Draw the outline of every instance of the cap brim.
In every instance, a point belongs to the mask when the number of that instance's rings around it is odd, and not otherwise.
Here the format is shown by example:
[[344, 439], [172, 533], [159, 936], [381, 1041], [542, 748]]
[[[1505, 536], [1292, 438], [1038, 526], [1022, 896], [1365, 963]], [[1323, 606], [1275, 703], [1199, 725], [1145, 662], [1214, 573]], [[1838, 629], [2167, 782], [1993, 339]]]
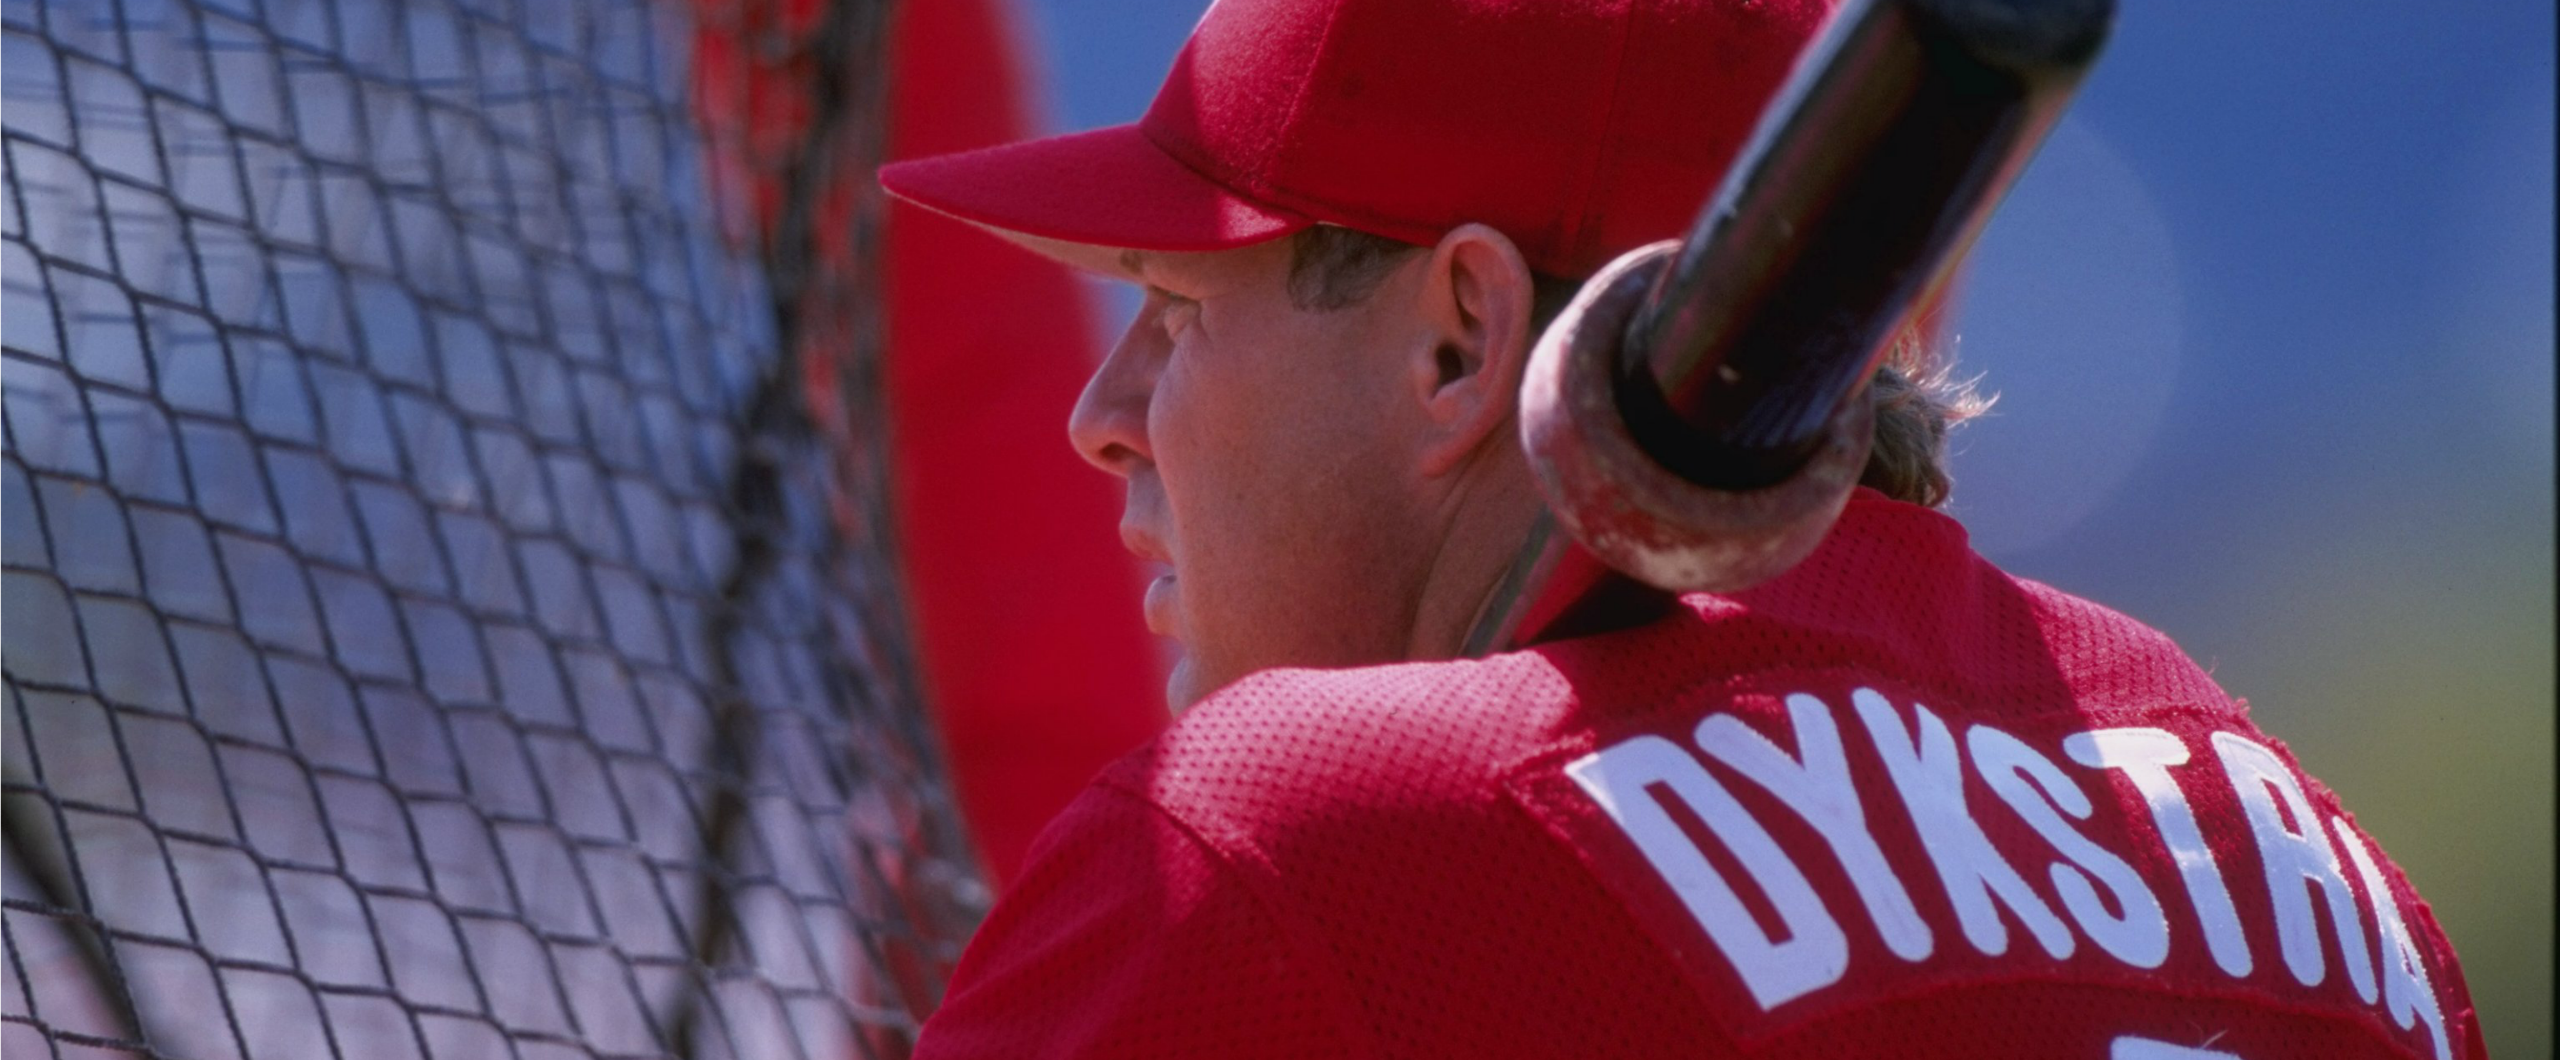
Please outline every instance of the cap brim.
[[880, 182], [892, 194], [932, 210], [985, 227], [1044, 254], [1096, 271], [1117, 272], [1115, 248], [1183, 252], [1230, 249], [1284, 236], [1313, 225], [1312, 219], [1250, 200], [1197, 173], [1158, 148], [1133, 124], [891, 164], [880, 169]]

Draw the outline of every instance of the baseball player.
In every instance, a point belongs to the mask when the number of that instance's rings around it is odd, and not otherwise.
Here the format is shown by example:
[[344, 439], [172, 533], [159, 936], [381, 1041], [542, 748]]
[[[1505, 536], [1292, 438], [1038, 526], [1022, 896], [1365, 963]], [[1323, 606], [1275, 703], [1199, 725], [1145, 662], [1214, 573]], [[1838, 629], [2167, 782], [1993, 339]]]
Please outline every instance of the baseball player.
[[1624, 628], [1477, 659], [1454, 658], [1540, 505], [1513, 423], [1526, 352], [1551, 320], [1581, 347], [1620, 333], [1643, 246], [1681, 233], [1825, 13], [1814, 0], [1225, 0], [1206, 13], [1139, 123], [888, 167], [889, 190], [1073, 264], [1145, 287], [1144, 307], [1088, 385], [1069, 426], [1078, 450], [1127, 484], [1124, 542], [1168, 571], [1146, 591], [1146, 621], [1182, 648], [1167, 693], [1180, 718], [1160, 739], [1112, 766], [1035, 842], [1023, 873], [970, 945], [919, 1056], [2036, 1057], [2147, 1060], [2482, 1056], [2481, 1034], [2453, 953], [2422, 900], [2334, 799], [2169, 640], [2121, 615], [1992, 568], [1944, 515], [1938, 441], [1961, 406], [1909, 360], [1873, 388], [1881, 426], [1867, 478], [1821, 546], [1791, 572], [1747, 592], [1692, 596]]

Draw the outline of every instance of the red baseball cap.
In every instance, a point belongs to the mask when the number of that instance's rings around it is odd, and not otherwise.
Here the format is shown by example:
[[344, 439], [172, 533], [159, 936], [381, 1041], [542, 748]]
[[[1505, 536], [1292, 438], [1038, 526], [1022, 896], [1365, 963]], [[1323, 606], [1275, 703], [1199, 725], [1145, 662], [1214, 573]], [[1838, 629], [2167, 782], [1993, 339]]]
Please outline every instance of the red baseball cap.
[[1824, 0], [1219, 0], [1200, 20], [1147, 113], [1137, 123], [889, 165], [879, 175], [891, 193], [1082, 264], [1103, 261], [1091, 248], [1202, 251], [1242, 247], [1327, 222], [1425, 246], [1461, 223], [1485, 222], [1512, 238], [1535, 271], [1582, 278], [1624, 250], [1683, 233], [1829, 9]]

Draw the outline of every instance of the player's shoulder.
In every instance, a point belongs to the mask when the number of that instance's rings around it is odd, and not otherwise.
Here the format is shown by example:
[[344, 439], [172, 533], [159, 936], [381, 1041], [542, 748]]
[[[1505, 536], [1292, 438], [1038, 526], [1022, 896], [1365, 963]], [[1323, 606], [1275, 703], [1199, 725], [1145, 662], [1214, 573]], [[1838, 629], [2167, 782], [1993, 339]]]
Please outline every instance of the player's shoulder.
[[1464, 814], [1481, 793], [1488, 769], [1546, 738], [1575, 703], [1575, 691], [1537, 654], [1519, 653], [1492, 657], [1329, 670], [1279, 669], [1253, 674], [1201, 701], [1143, 749], [1111, 766], [1102, 782], [1142, 797], [1187, 820], [1216, 820], [1263, 831], [1344, 823], [1348, 815], [1433, 812]]
[[1753, 650], [1761, 660], [1807, 654], [1795, 644], [1816, 643], [1828, 658], [1979, 699], [2072, 703], [2075, 709], [2099, 714], [2177, 708], [2235, 717], [2245, 711], [2168, 635], [2121, 611], [2003, 569], [1973, 551], [1963, 526], [1940, 512], [1860, 490], [1822, 546], [1797, 569], [1768, 585], [1701, 605], [1701, 615], [1728, 627], [1719, 637], [1734, 641], [1755, 633], [1770, 644]]
[[2129, 616], [2034, 581], [2009, 576], [1971, 552], [1961, 527], [1938, 513], [1861, 491], [1821, 549], [1778, 583], [1729, 597], [1688, 597], [1688, 606], [1643, 627], [1486, 657], [1327, 670], [1277, 669], [1248, 676], [1192, 708], [1149, 745], [1106, 770], [1103, 781], [1188, 819], [1226, 819], [1257, 830], [1336, 824], [1361, 813], [1479, 812], [1522, 762], [1583, 749], [1656, 716], [1698, 716], [1729, 700], [1776, 703], [1789, 693], [1875, 685], [1989, 712], [2063, 713], [2090, 724], [2162, 724], [2200, 732], [2237, 728], [2255, 737], [2244, 711], [2168, 637]]
[[1428, 1042], [1434, 1055], [1658, 1055], [1667, 1044], [1704, 1042], [1676, 971], [1583, 868], [1582, 858], [1522, 803], [1514, 779], [1564, 747], [1590, 745], [1589, 698], [1561, 665], [1555, 648], [1480, 659], [1328, 671], [1270, 671], [1250, 677], [1202, 701], [1147, 748], [1115, 765], [1099, 784], [1174, 821], [1219, 862], [1223, 882], [1255, 894], [1281, 936], [1310, 941], [1383, 1041]]
[[2180, 703], [2238, 719], [2245, 714], [2245, 705], [2229, 695], [2189, 653], [2165, 633], [2126, 613], [2037, 581], [2003, 573], [2033, 607], [2043, 649], [2072, 680], [2078, 698], [2092, 703]]

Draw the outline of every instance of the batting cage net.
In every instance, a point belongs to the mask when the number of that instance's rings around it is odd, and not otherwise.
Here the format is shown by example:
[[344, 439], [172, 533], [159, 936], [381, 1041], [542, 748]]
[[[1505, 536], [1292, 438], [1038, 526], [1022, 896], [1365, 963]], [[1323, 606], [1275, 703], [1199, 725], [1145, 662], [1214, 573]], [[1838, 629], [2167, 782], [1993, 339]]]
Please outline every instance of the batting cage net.
[[0, 1045], [13, 1060], [134, 1056], [279, 1058], [834, 1057], [902, 1054], [982, 905], [916, 701], [883, 522], [870, 250], [882, 13], [874, 5], [773, 0], [6, 0], [5, 83], [5, 453], [5, 973]]

